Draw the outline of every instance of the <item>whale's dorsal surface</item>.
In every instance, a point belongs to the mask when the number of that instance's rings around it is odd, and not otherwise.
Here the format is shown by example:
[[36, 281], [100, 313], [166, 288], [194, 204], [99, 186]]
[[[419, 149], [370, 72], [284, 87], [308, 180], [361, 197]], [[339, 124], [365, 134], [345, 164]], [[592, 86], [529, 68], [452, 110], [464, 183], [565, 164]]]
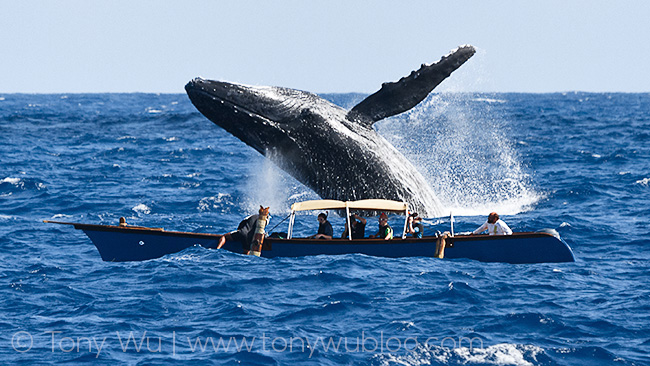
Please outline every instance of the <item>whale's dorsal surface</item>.
[[409, 110], [422, 101], [439, 84], [474, 54], [474, 47], [462, 46], [432, 65], [424, 65], [418, 70], [394, 83], [385, 83], [379, 91], [369, 96], [349, 111], [333, 104], [315, 94], [289, 88], [252, 86], [198, 78], [191, 81], [185, 86], [188, 96], [197, 109], [210, 120], [262, 154], [272, 159], [277, 165], [325, 199], [352, 200], [378, 198], [407, 201], [417, 211], [430, 217], [443, 215], [440, 202], [424, 178], [408, 160], [371, 127], [374, 122]]
[[395, 82], [384, 83], [381, 89], [368, 97], [351, 109], [350, 114], [357, 113], [368, 117], [374, 122], [406, 111], [414, 107], [427, 97], [429, 93], [453, 72], [474, 55], [475, 49], [471, 46], [466, 45], [458, 48], [437, 62], [430, 65], [423, 64], [419, 70], [413, 71], [410, 75]]

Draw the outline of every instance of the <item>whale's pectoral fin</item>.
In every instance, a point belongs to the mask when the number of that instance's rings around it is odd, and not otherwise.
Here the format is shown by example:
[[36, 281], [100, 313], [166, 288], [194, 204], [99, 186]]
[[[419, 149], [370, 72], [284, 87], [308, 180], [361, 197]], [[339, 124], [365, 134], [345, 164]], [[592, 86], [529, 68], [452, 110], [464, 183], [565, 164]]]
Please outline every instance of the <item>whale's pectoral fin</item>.
[[368, 97], [351, 109], [350, 114], [358, 114], [368, 117], [374, 122], [409, 110], [426, 98], [430, 92], [453, 72], [474, 55], [475, 51], [474, 47], [467, 45], [458, 48], [437, 62], [430, 65], [423, 65], [419, 70], [411, 72], [409, 76], [401, 78], [398, 82], [384, 83], [381, 89]]

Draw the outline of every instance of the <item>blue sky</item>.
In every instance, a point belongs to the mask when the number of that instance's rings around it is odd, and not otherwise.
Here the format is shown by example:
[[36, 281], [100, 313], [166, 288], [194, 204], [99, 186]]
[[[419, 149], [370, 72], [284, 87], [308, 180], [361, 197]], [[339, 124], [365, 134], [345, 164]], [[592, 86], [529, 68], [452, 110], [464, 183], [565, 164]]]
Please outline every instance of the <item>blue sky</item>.
[[183, 93], [185, 83], [196, 76], [259, 85], [276, 85], [317, 92], [375, 92], [384, 81], [395, 81], [425, 63], [431, 63], [461, 44], [473, 44], [479, 53], [441, 86], [441, 90], [462, 91], [529, 92], [578, 91], [650, 92], [650, 1], [391, 1], [182, 1], [0, 0], [0, 93], [150, 92]]

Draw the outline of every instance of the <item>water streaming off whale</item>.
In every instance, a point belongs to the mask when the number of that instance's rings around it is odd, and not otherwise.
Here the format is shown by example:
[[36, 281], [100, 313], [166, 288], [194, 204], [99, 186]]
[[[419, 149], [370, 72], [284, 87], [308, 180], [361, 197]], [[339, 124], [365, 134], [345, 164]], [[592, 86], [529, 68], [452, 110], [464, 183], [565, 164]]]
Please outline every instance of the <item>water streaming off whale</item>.
[[[492, 109], [492, 103], [502, 104], [506, 101], [479, 96], [469, 93], [445, 93], [433, 95], [411, 111], [376, 124], [375, 128], [388, 144], [366, 144], [368, 150], [379, 146], [375, 155], [389, 158], [392, 172], [401, 184], [415, 186], [425, 199], [426, 211], [435, 214], [430, 216], [444, 216], [452, 212], [456, 215], [483, 215], [494, 210], [509, 216], [529, 209], [544, 195], [534, 190], [531, 174], [517, 151], [518, 142], [509, 138], [508, 122]], [[303, 186], [289, 175], [263, 161], [259, 161], [250, 168], [250, 175], [256, 186], [270, 184], [278, 189], [273, 202], [287, 211], [290, 204], [277, 199], [278, 195], [286, 199], [295, 194], [297, 187], [301, 186], [304, 193], [298, 197], [319, 198], [314, 192]], [[402, 168], [405, 159], [414, 166], [422, 180], [412, 183], [412, 174], [406, 175]], [[321, 95], [337, 103], [341, 95]], [[270, 159], [280, 165], [281, 156], [267, 155]], [[263, 202], [268, 202], [263, 195], [255, 195]], [[336, 182], [338, 177], [331, 177], [331, 181]], [[281, 192], [293, 192], [288, 195]]]

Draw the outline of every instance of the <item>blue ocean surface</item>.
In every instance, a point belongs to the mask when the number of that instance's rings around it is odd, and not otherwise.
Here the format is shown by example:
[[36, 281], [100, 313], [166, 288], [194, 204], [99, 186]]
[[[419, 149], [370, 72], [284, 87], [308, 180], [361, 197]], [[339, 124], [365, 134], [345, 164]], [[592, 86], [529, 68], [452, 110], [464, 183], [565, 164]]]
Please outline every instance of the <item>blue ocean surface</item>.
[[[573, 249], [577, 262], [524, 265], [427, 258], [390, 259], [356, 255], [266, 259], [195, 247], [157, 259], [139, 262], [104, 263], [88, 237], [71, 227], [42, 223], [46, 220], [115, 225], [123, 215], [130, 224], [193, 232], [224, 233], [235, 229], [240, 220], [262, 205], [271, 206], [271, 228], [287, 216], [292, 202], [317, 198], [315, 194], [265, 158], [199, 114], [184, 94], [148, 94], [0, 95], [0, 358], [5, 363], [131, 364], [356, 365], [649, 365], [650, 355], [650, 94], [604, 93], [511, 94], [435, 93], [412, 111], [377, 123], [374, 128], [410, 160], [435, 191], [445, 211], [454, 215], [456, 232], [471, 231], [483, 223], [488, 212], [496, 210], [515, 232], [554, 228]], [[317, 218], [309, 214], [298, 218], [297, 235], [315, 234]], [[449, 231], [450, 217], [425, 219], [425, 232]], [[356, 104], [364, 95], [336, 94], [323, 96], [347, 108]], [[334, 212], [330, 218], [339, 236], [344, 223]], [[369, 218], [369, 231], [376, 226], [376, 218]], [[285, 221], [274, 231], [287, 231]]]

